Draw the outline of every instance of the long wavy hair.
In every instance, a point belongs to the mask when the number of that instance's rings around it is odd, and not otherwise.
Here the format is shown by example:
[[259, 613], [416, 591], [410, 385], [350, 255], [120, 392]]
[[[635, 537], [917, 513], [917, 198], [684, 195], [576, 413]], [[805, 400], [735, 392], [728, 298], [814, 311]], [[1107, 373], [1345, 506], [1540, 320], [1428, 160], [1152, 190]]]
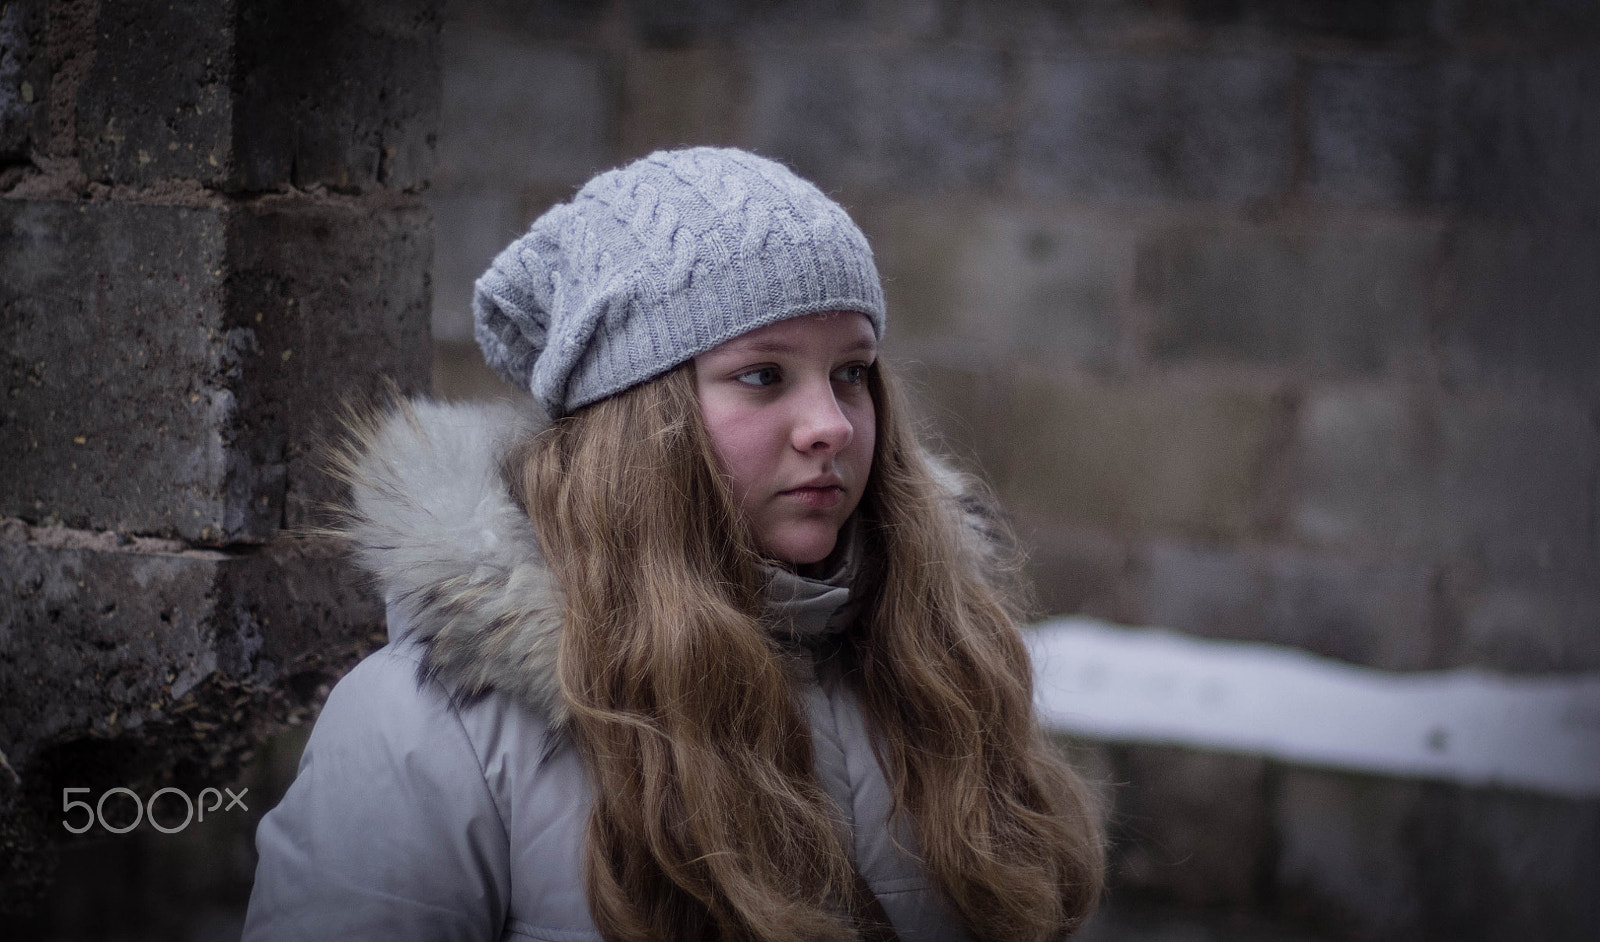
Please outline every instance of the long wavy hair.
[[[856, 880], [827, 797], [813, 776], [812, 741], [779, 647], [761, 625], [762, 563], [722, 474], [700, 416], [692, 365], [687, 365], [557, 421], [524, 446], [514, 460], [518, 490], [566, 599], [558, 670], [578, 746], [594, 785], [584, 875], [592, 915], [611, 942], [681, 939], [758, 940], [769, 942], [856, 938], [857, 928], [844, 914]], [[1099, 819], [1085, 788], [1043, 737], [1034, 718], [1030, 663], [1003, 583], [948, 487], [938, 482], [912, 432], [887, 370], [880, 364], [868, 370], [877, 423], [876, 456], [859, 510], [870, 573], [862, 616], [850, 637], [853, 685], [864, 704], [897, 814], [911, 821], [923, 865], [969, 930], [981, 940], [1053, 940], [1078, 927], [1097, 903], [1104, 863]]]

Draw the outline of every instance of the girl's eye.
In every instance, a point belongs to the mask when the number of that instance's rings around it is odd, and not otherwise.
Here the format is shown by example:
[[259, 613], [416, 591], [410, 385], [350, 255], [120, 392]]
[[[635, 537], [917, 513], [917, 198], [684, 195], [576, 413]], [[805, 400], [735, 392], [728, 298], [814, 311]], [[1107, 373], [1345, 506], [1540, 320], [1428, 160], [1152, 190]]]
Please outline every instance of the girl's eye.
[[853, 364], [841, 368], [835, 372], [836, 379], [850, 385], [857, 385], [864, 381], [868, 367], [863, 364]]
[[769, 366], [759, 368], [740, 374], [736, 377], [737, 381], [744, 384], [758, 387], [772, 385], [779, 381], [781, 374], [777, 368]]

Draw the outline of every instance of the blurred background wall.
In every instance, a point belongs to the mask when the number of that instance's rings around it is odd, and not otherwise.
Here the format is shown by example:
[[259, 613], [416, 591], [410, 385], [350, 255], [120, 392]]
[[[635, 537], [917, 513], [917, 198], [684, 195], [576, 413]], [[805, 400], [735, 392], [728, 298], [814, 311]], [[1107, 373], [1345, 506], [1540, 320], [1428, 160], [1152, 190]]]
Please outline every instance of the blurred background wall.
[[[783, 160], [845, 204], [873, 240], [891, 304], [886, 356], [909, 368], [932, 432], [994, 482], [1033, 550], [1031, 572], [1042, 610], [1302, 648], [1349, 662], [1404, 672], [1467, 665], [1533, 675], [1600, 670], [1600, 528], [1596, 515], [1600, 390], [1600, 4], [1541, 0], [838, 0], [500, 4], [462, 0], [446, 4], [439, 158], [426, 199], [435, 214], [435, 392], [446, 395], [499, 394], [471, 342], [470, 285], [496, 252], [593, 173], [667, 146], [737, 144]], [[1257, 758], [1153, 746], [1098, 744], [1080, 753], [1114, 804], [1113, 890], [1096, 939], [1580, 939], [1600, 924], [1600, 805], [1496, 790], [1305, 770]]]
[[838, 0], [499, 4], [458, 0], [445, 5], [442, 124], [433, 181], [435, 390], [447, 396], [487, 392], [471, 342], [470, 285], [497, 251], [593, 173], [668, 145], [730, 143], [783, 159], [846, 204], [874, 241], [893, 310], [888, 353], [913, 373], [935, 431], [993, 480], [1036, 547], [1033, 569], [1044, 610], [1088, 612], [1216, 637], [1285, 642], [1361, 664], [1404, 670], [1467, 664], [1529, 672], [1599, 669], [1595, 417], [1600, 381], [1600, 6], [1580, 2], [1249, 0]]
[[[423, 201], [433, 214], [434, 393], [455, 398], [505, 394], [471, 345], [470, 285], [498, 250], [595, 172], [669, 145], [734, 144], [783, 160], [842, 202], [872, 238], [890, 298], [887, 354], [911, 375], [930, 433], [995, 484], [1028, 544], [1040, 610], [1167, 627], [1206, 638], [1271, 642], [1395, 672], [1465, 666], [1546, 678], [1600, 669], [1600, 4], [1579, 0], [737, 0], [451, 1], [444, 3], [437, 160]], [[1600, 920], [1600, 803], [1497, 789], [1308, 769], [1257, 757], [1153, 745], [1077, 742], [1071, 746], [1112, 807], [1113, 867], [1109, 905], [1084, 936], [1095, 940], [1588, 939]], [[264, 795], [283, 785], [298, 744], [286, 738], [254, 772]], [[248, 872], [249, 846], [234, 841], [235, 874]]]

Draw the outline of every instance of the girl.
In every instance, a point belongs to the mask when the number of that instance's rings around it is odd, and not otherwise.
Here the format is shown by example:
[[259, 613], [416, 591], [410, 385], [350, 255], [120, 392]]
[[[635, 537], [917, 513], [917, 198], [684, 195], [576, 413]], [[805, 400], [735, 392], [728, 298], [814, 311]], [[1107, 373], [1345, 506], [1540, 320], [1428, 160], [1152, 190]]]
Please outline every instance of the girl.
[[536, 397], [547, 422], [516, 408], [412, 403], [363, 429], [344, 464], [353, 486], [349, 538], [386, 593], [391, 642], [356, 667], [332, 692], [309, 741], [294, 785], [258, 829], [259, 864], [245, 938], [641, 940], [1056, 939], [1078, 927], [1097, 901], [1103, 861], [1098, 827], [1081, 785], [1042, 738], [1032, 713], [1030, 668], [998, 565], [1001, 529], [961, 479], [928, 463], [877, 351], [886, 321], [881, 287], [865, 238], [840, 207], [779, 164], [737, 150], [666, 151], [598, 177], [505, 250], [476, 286], [477, 336], [491, 366]]

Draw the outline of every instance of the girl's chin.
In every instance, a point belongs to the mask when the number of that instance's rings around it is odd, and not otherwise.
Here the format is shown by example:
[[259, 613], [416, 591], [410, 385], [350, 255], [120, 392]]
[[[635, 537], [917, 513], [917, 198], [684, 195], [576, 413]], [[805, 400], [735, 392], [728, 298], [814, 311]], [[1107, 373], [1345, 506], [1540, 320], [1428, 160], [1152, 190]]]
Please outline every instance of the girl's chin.
[[789, 531], [761, 541], [761, 549], [765, 555], [792, 568], [799, 568], [821, 562], [826, 559], [833, 550], [837, 542], [839, 527], [831, 524], [796, 527]]

